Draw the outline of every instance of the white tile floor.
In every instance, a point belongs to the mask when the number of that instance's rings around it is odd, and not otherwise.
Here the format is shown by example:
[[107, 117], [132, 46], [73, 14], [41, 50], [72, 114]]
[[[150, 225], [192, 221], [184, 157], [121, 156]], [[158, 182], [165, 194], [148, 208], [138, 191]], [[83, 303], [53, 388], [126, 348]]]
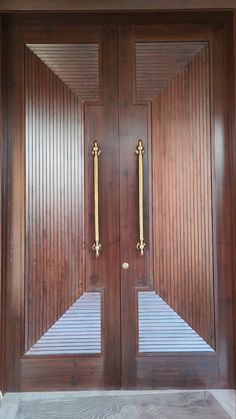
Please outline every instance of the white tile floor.
[[[43, 393], [45, 392], [37, 393], [8, 393], [3, 397], [0, 410], [0, 419], [15, 419], [16, 413], [18, 409], [18, 404], [21, 399], [35, 399], [57, 398], [71, 397], [69, 398], [82, 397], [91, 397], [99, 395], [113, 395], [124, 394], [128, 395], [133, 394], [155, 394], [163, 392], [175, 392], [180, 390], [157, 390], [149, 391], [151, 390], [135, 391], [126, 391], [121, 390], [117, 391], [91, 391], [69, 392], [51, 392]], [[214, 396], [231, 417], [232, 419], [236, 419], [236, 392], [233, 390], [209, 390]]]

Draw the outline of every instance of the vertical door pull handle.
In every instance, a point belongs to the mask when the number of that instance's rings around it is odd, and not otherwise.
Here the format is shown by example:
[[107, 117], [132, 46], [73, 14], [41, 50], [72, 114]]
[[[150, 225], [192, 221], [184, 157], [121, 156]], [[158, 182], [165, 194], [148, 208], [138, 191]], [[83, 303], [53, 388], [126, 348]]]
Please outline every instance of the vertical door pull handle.
[[101, 151], [99, 148], [97, 141], [94, 141], [92, 152], [93, 158], [93, 174], [94, 196], [94, 225], [95, 241], [92, 247], [92, 248], [95, 253], [96, 257], [98, 257], [102, 248], [102, 246], [100, 242], [100, 238], [99, 233], [100, 235], [99, 226], [99, 157], [101, 153]]
[[142, 140], [141, 139], [138, 141], [138, 145], [136, 149], [136, 153], [138, 157], [138, 197], [139, 195], [138, 202], [139, 224], [139, 241], [136, 246], [139, 251], [140, 251], [140, 255], [144, 255], [145, 242], [144, 241], [144, 217], [143, 208], [144, 204], [143, 199], [144, 192], [143, 177], [143, 159], [144, 149]]

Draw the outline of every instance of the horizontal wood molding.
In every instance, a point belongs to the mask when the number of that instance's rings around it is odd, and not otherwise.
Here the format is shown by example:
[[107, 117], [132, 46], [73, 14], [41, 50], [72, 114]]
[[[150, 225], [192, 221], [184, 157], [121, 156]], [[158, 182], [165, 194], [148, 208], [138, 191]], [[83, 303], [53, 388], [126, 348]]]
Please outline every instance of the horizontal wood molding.
[[118, 0], [120, 1], [112, 0], [57, 0], [56, 2], [53, 0], [39, 0], [41, 1], [23, 0], [20, 1], [16, 0], [2, 0], [0, 6], [0, 11], [16, 11], [20, 10], [31, 11], [43, 10], [54, 11], [68, 11], [72, 10], [85, 11], [110, 10], [187, 10], [211, 9], [216, 10], [235, 9], [236, 7], [235, 0], [191, 0], [187, 1], [183, 0]]

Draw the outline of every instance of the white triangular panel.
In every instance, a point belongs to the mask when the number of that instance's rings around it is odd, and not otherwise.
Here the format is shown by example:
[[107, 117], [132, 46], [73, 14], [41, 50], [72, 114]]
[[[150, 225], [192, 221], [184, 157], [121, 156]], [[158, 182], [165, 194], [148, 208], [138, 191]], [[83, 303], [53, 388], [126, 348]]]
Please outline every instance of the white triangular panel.
[[138, 294], [138, 316], [139, 338], [139, 352], [143, 353], [162, 352], [212, 352], [214, 351], [203, 338], [198, 335], [161, 297], [154, 291], [140, 291]]
[[62, 354], [93, 354], [101, 352], [101, 296], [99, 292], [85, 292], [55, 323], [30, 349], [25, 355], [39, 355]]

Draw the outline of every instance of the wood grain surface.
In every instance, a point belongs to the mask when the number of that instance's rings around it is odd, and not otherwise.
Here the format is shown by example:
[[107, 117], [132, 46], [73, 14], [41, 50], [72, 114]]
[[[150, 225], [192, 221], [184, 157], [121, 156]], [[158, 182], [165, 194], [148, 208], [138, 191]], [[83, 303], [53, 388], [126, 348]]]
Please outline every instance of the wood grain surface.
[[[233, 386], [233, 230], [234, 197], [232, 193], [233, 183], [233, 137], [230, 130], [232, 103], [232, 79], [229, 43], [229, 16], [217, 14], [183, 15], [145, 16], [120, 13], [118, 17], [107, 15], [21, 15], [4, 17], [4, 62], [3, 69], [4, 111], [4, 166], [2, 218], [3, 262], [3, 302], [5, 351], [4, 360], [5, 387], [8, 391], [61, 390], [96, 388], [229, 388]], [[206, 352], [138, 353], [138, 292], [153, 292], [157, 291], [215, 350]], [[59, 319], [84, 292], [101, 293], [101, 354], [25, 355], [26, 351]], [[94, 234], [92, 147], [94, 140], [98, 141], [102, 152], [99, 161], [101, 256], [96, 258], [92, 249]], [[138, 240], [138, 187], [136, 146], [141, 137], [144, 145], [144, 217], [145, 255], [141, 258], [136, 247]], [[129, 269], [120, 269], [122, 262], [129, 262]], [[151, 50], [158, 43], [164, 44], [160, 50]], [[82, 60], [89, 58], [87, 63], [85, 72]], [[73, 46], [66, 52], [65, 44]], [[136, 51], [141, 58], [135, 62]]]
[[[212, 173], [211, 150], [209, 78], [210, 65], [208, 47], [203, 45], [200, 49], [180, 71], [170, 79], [168, 85], [162, 88], [159, 95], [154, 96], [152, 102], [152, 136], [153, 196], [153, 241], [154, 267], [154, 287], [156, 291], [210, 346], [215, 347], [215, 307], [213, 261], [212, 200]], [[149, 65], [153, 66], [150, 58]], [[181, 53], [177, 61], [181, 60]]]
[[[12, 110], [9, 114], [9, 149], [12, 153], [8, 168], [9, 200], [14, 206], [7, 214], [11, 229], [8, 248], [11, 255], [7, 260], [10, 281], [7, 287], [7, 303], [6, 318], [11, 330], [6, 339], [6, 354], [7, 388], [23, 389], [82, 388], [115, 388], [120, 385], [119, 286], [119, 226], [116, 214], [119, 210], [119, 196], [111, 198], [111, 193], [118, 180], [117, 173], [118, 121], [117, 104], [114, 99], [117, 95], [116, 65], [117, 61], [116, 40], [117, 32], [115, 27], [86, 26], [77, 28], [70, 25], [56, 26], [48, 32], [42, 22], [32, 28], [16, 26], [9, 34], [9, 51], [7, 64], [12, 69], [8, 73], [8, 103]], [[57, 364], [59, 354], [37, 355], [23, 355], [72, 305], [86, 291], [101, 293], [101, 335], [102, 353], [60, 355], [60, 373]], [[104, 254], [97, 261], [92, 248], [94, 237], [93, 190], [91, 186], [93, 161], [92, 148], [94, 140], [98, 140], [102, 150], [100, 177], [101, 187], [101, 234]], [[60, 44], [74, 44], [73, 54], [65, 57], [65, 46], [61, 47], [63, 70], [58, 73], [56, 69], [59, 59], [58, 42], [61, 38]], [[73, 78], [74, 65], [79, 67], [79, 79]], [[42, 38], [48, 48], [43, 50], [37, 40]], [[54, 52], [50, 45], [57, 40]], [[86, 77], [92, 80], [91, 84], [86, 82]], [[91, 69], [85, 72], [88, 63]], [[13, 53], [17, 44], [17, 54]], [[78, 50], [82, 51], [78, 60]], [[87, 47], [88, 55], [83, 53]], [[24, 69], [24, 53], [26, 60]]]
[[[233, 373], [229, 366], [230, 358], [232, 362], [233, 323], [228, 310], [232, 310], [232, 261], [228, 244], [233, 243], [228, 223], [232, 222], [232, 208], [227, 186], [230, 181], [229, 163], [225, 164], [230, 149], [227, 133], [228, 122], [225, 111], [228, 105], [227, 98], [219, 80], [227, 76], [226, 57], [224, 53], [224, 32], [196, 27], [189, 31], [186, 26], [175, 27], [170, 34], [168, 26], [142, 25], [120, 27], [120, 122], [122, 126], [121, 137], [121, 156], [127, 153], [131, 156], [138, 138], [142, 138], [144, 145], [144, 178], [149, 179], [149, 183], [144, 183], [145, 237], [147, 245], [144, 257], [140, 258], [135, 248], [138, 233], [137, 226], [137, 168], [135, 159], [121, 158], [121, 191], [123, 196], [130, 196], [130, 200], [121, 204], [121, 249], [130, 265], [130, 269], [122, 273], [122, 328], [123, 382], [125, 387], [161, 387], [190, 385], [194, 387], [215, 385], [232, 386]], [[137, 354], [137, 294], [134, 289], [146, 290], [153, 287], [204, 339], [217, 350], [210, 353], [180, 354], [157, 353]], [[205, 43], [182, 69], [165, 87], [155, 86], [155, 78], [161, 70], [162, 81], [170, 72], [169, 67], [156, 66], [157, 59], [149, 52], [155, 49], [155, 42], [163, 42], [160, 54], [164, 55], [165, 43], [177, 42], [175, 54], [178, 50], [178, 42], [188, 42], [188, 49], [192, 43], [205, 39]], [[146, 57], [135, 64], [135, 50]], [[208, 56], [207, 41], [211, 47], [211, 56]], [[145, 72], [140, 72], [139, 65], [145, 66]], [[140, 80], [135, 80], [135, 74], [139, 71]], [[191, 373], [194, 369], [199, 373], [193, 377]], [[153, 100], [145, 105], [144, 98]], [[141, 79], [147, 77], [147, 85]], [[230, 216], [225, 219], [221, 212]], [[147, 67], [150, 59], [150, 73]], [[178, 65], [182, 62], [179, 56]]]
[[114, 10], [172, 10], [194, 10], [211, 9], [216, 10], [235, 9], [235, 0], [190, 0], [187, 2], [183, 0], [150, 0], [146, 1], [142, 0], [119, 0], [119, 2], [106, 0], [90, 0], [89, 3], [85, 0], [57, 0], [57, 4], [52, 0], [43, 0], [39, 1], [27, 0], [21, 0], [21, 2], [14, 0], [2, 0], [0, 7], [0, 10], [5, 11], [13, 11], [28, 10], [36, 12], [38, 10], [43, 11], [41, 10], [53, 11], [57, 10], [66, 11], [83, 11]]

